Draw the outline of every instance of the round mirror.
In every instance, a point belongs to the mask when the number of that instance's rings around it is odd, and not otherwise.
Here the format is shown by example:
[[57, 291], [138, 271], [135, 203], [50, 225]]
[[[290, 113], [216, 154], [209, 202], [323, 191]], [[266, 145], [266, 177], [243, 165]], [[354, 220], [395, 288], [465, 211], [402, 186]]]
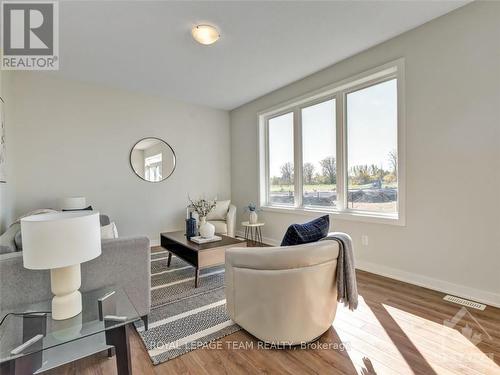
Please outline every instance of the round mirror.
[[158, 138], [148, 137], [137, 142], [132, 149], [130, 155], [130, 164], [136, 175], [146, 181], [153, 182], [161, 182], [170, 176], [174, 171], [176, 164], [176, 157], [174, 152], [168, 143]]

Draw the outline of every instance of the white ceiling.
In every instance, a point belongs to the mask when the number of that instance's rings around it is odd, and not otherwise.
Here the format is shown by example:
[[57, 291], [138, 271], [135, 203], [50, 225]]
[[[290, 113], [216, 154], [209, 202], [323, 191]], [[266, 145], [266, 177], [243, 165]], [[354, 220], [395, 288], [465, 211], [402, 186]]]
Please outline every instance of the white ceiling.
[[163, 141], [160, 140], [155, 138], [145, 138], [147, 139], [143, 139], [136, 144], [134, 145], [134, 149], [141, 150], [145, 150], [154, 146]]
[[[224, 109], [231, 109], [319, 70], [457, 8], [469, 2], [465, 1], [392, 1], [272, 2], [237, 1], [230, 2], [90, 1], [68, 1], [60, 3], [60, 70], [57, 74], [70, 78], [172, 97], [189, 102]], [[221, 39], [213, 46], [203, 46], [192, 41], [190, 28], [196, 23], [209, 23], [219, 27]]]

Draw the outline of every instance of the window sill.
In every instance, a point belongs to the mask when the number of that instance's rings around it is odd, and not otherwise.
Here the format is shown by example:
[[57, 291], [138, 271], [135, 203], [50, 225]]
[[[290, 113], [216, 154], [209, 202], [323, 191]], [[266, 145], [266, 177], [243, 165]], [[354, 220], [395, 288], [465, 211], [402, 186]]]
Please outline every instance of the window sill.
[[372, 223], [393, 225], [400, 226], [405, 226], [405, 220], [397, 214], [387, 214], [362, 211], [354, 211], [350, 210], [340, 211], [330, 209], [314, 208], [300, 208], [281, 206], [262, 206], [261, 209], [265, 212], [271, 212], [285, 214], [297, 214], [307, 216], [317, 216], [317, 214], [328, 214], [332, 216], [332, 219]]

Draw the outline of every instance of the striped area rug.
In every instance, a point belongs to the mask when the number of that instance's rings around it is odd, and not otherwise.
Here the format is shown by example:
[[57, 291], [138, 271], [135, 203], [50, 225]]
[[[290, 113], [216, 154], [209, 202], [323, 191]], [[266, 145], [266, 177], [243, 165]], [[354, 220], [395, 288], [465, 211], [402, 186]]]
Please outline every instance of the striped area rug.
[[240, 330], [240, 327], [230, 320], [227, 314], [224, 291], [224, 265], [201, 270], [198, 288], [194, 288], [194, 268], [178, 257], [173, 256], [170, 267], [166, 267], [168, 253], [163, 251], [152, 253], [151, 258], [151, 290], [152, 308], [149, 318], [149, 329], [145, 332], [142, 321], [136, 322], [136, 328], [144, 343], [152, 362], [156, 365], [203, 346], [210, 342]]

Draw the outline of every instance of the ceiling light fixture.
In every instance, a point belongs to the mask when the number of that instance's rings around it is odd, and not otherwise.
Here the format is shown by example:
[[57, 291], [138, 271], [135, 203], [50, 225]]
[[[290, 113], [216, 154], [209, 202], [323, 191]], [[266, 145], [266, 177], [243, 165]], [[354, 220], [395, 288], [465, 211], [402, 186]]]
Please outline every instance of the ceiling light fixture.
[[205, 45], [209, 45], [215, 43], [219, 39], [220, 35], [218, 31], [214, 26], [208, 25], [197, 25], [193, 27], [191, 32], [194, 39], [199, 43]]

